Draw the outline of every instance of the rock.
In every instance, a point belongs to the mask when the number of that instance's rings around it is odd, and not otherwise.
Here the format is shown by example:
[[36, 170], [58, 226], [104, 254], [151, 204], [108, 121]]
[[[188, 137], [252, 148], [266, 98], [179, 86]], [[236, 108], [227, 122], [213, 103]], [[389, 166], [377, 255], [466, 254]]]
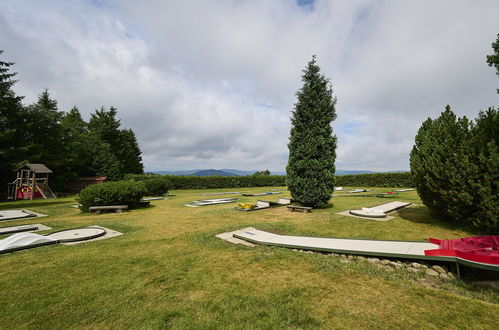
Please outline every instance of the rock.
[[422, 268], [422, 265], [418, 263], [414, 262], [410, 264], [413, 268]]
[[421, 267], [425, 269], [428, 269], [429, 267], [427, 265], [423, 264], [421, 264]]
[[292, 249], [292, 251], [296, 252], [300, 251], [297, 249]]
[[390, 264], [390, 260], [384, 259], [379, 262], [383, 265], [389, 265]]
[[448, 272], [447, 275], [449, 278], [454, 279], [455, 277], [455, 276], [452, 272]]
[[362, 256], [357, 256], [357, 259], [360, 260], [366, 260], [366, 258]]
[[441, 274], [446, 274], [447, 272], [444, 268], [438, 265], [433, 265], [432, 268], [434, 270]]
[[411, 267], [409, 267], [408, 266], [407, 271], [414, 273], [418, 273], [419, 271], [419, 269]]
[[339, 254], [335, 253], [330, 253], [330, 256], [335, 257], [339, 256]]
[[395, 270], [391, 267], [389, 266], [383, 266], [382, 268], [387, 271], [391, 272]]
[[306, 253], [311, 254], [314, 252], [312, 251], [306, 251]]
[[440, 273], [439, 276], [440, 278], [445, 280], [449, 280], [450, 278], [447, 274], [443, 273]]
[[425, 275], [432, 276], [439, 276], [439, 273], [436, 271], [432, 269], [427, 269], [425, 273], [427, 274]]
[[350, 260], [346, 259], [340, 259], [340, 262], [343, 263], [350, 263]]
[[348, 259], [352, 260], [355, 258], [351, 255], [348, 255], [347, 257]]
[[400, 263], [396, 262], [390, 262], [390, 265], [396, 268], [400, 268], [404, 266]]
[[370, 263], [374, 263], [372, 264], [377, 263], [380, 261], [378, 258], [377, 258], [367, 258], [367, 261]]

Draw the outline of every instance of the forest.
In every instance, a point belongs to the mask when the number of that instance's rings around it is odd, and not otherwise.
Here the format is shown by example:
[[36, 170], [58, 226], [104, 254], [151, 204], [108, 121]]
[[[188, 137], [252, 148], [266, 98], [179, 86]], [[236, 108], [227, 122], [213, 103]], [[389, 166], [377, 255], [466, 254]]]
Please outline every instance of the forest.
[[[52, 97], [47, 89], [41, 91], [36, 102], [29, 104], [23, 104], [24, 97], [16, 94], [13, 89], [16, 73], [12, 71], [14, 63], [0, 59], [0, 200], [5, 200], [7, 191], [7, 184], [15, 179], [15, 169], [27, 163], [43, 163], [55, 173], [51, 177], [51, 186], [54, 191], [61, 191], [66, 183], [81, 176], [106, 176], [110, 180], [121, 180], [125, 173], [139, 174], [143, 172], [141, 153], [135, 134], [132, 129], [121, 127], [117, 109], [112, 106], [108, 109], [101, 107], [93, 112], [88, 122], [84, 120], [77, 105], [66, 111], [59, 109], [57, 100]], [[4, 53], [0, 49], [0, 56]]]

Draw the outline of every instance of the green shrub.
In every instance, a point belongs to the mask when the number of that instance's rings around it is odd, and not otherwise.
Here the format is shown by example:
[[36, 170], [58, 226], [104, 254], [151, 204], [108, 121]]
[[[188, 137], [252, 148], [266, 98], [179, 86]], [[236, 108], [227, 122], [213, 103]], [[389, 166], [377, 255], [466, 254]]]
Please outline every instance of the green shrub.
[[448, 105], [445, 111], [436, 120], [428, 119], [423, 123], [417, 134], [414, 147], [411, 153], [410, 162], [416, 188], [421, 199], [433, 215], [443, 220], [467, 226], [472, 226], [482, 231], [496, 233], [499, 228], [499, 200], [497, 187], [499, 180], [499, 114], [493, 107], [485, 112], [480, 112], [475, 124], [465, 117], [457, 118]]
[[144, 174], [125, 174], [124, 176], [124, 180], [142, 181], [144, 180], [156, 178], [161, 178], [162, 176], [158, 174], [150, 173], [146, 173]]
[[401, 173], [376, 173], [366, 174], [346, 175], [336, 176], [336, 186], [368, 187], [413, 187], [414, 184], [411, 172], [403, 172]]
[[81, 210], [84, 212], [88, 212], [90, 206], [123, 205], [128, 205], [129, 208], [133, 208], [137, 206], [144, 195], [146, 195], [147, 191], [145, 184], [141, 182], [129, 181], [116, 181], [114, 182], [107, 182], [100, 184], [96, 184], [88, 186], [82, 190], [80, 192], [77, 198], [78, 203], [82, 205]]
[[192, 176], [181, 176], [167, 175], [165, 176], [172, 184], [172, 189], [204, 189], [227, 188], [257, 187], [270, 186], [285, 186], [285, 176], [272, 175], [230, 176], [208, 176], [204, 177]]
[[156, 196], [162, 195], [167, 193], [171, 189], [172, 185], [171, 181], [166, 178], [162, 177], [157, 177], [159, 178], [146, 179], [148, 180], [141, 181], [144, 183], [147, 190], [147, 195]]

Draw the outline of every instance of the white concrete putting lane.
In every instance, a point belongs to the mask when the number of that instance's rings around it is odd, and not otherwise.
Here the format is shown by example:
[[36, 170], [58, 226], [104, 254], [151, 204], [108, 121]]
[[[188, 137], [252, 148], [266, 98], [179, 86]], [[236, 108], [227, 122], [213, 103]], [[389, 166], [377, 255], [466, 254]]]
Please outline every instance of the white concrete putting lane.
[[424, 256], [424, 250], [439, 249], [438, 245], [430, 243], [422, 242], [390, 241], [370, 240], [347, 239], [325, 238], [294, 236], [279, 235], [255, 229], [249, 230], [241, 230], [233, 234], [236, 238], [245, 239], [262, 244], [284, 246], [292, 248], [305, 248], [321, 250], [346, 251], [357, 253], [387, 254], [406, 255]]

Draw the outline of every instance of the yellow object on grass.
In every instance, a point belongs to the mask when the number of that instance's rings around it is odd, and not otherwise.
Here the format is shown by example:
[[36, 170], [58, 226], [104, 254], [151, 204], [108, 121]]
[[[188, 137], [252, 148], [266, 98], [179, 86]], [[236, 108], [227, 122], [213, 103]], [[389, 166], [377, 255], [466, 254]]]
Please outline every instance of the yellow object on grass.
[[251, 209], [255, 208], [256, 205], [248, 203], [240, 203], [237, 205], [241, 208], [246, 209]]

